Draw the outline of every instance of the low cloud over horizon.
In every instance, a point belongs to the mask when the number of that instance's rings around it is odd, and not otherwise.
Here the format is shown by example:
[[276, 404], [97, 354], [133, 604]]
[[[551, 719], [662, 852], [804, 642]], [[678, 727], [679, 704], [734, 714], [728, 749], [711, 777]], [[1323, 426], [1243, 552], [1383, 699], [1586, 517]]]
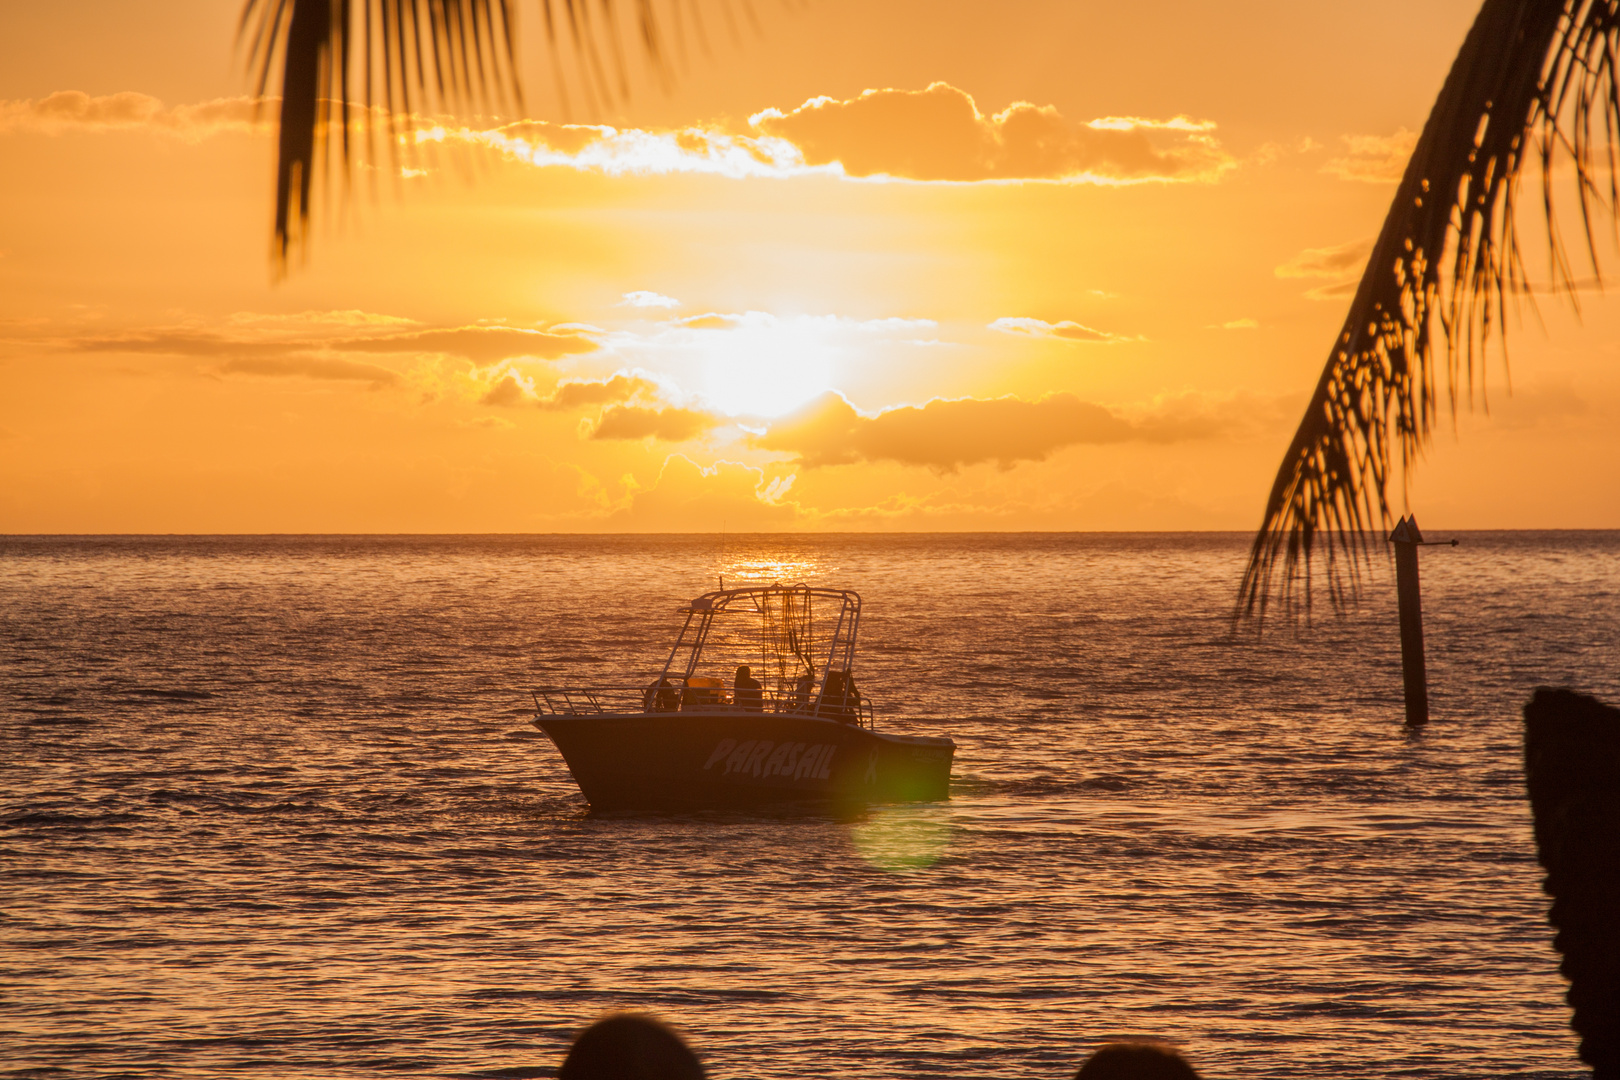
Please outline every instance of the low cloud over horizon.
[[1322, 171], [1344, 180], [1369, 183], [1395, 183], [1400, 180], [1418, 138], [1418, 134], [1403, 127], [1390, 135], [1350, 135], [1340, 136], [1345, 153], [1331, 159], [1322, 166]]
[[[1018, 101], [993, 114], [982, 113], [971, 94], [941, 80], [920, 90], [872, 88], [848, 100], [818, 96], [786, 110], [771, 106], [752, 115], [743, 131], [718, 124], [659, 130], [521, 120], [485, 127], [470, 126], [450, 118], [416, 115], [395, 118], [415, 145], [475, 145], [539, 167], [556, 166], [611, 174], [707, 173], [735, 177], [828, 173], [855, 179], [896, 179], [923, 182], [1050, 182], [1110, 184], [1213, 181], [1238, 164], [1216, 141], [1214, 122], [1186, 118], [1103, 117], [1084, 122], [1062, 116], [1054, 106]], [[151, 95], [130, 91], [98, 96], [67, 89], [42, 98], [0, 101], [0, 131], [81, 132], [149, 129], [194, 140], [228, 131], [271, 133], [278, 99], [241, 97], [170, 107]], [[677, 302], [647, 290], [624, 295], [627, 306], [670, 307]], [[389, 118], [360, 110], [356, 122], [387, 123]]]
[[[792, 143], [809, 166], [837, 164], [851, 177], [882, 176], [924, 181], [1083, 180], [1102, 183], [1212, 179], [1235, 164], [1213, 139], [1214, 123], [1178, 117], [1165, 121], [1131, 117], [1109, 117], [1082, 123], [1065, 118], [1053, 107], [1016, 102], [995, 115], [982, 115], [971, 95], [941, 80], [920, 91], [876, 88], [846, 101], [819, 96], [785, 113], [773, 108], [750, 117], [752, 127]], [[1158, 147], [1148, 132], [1169, 136], [1170, 147]]]
[[1206, 410], [1164, 410], [1137, 420], [1062, 392], [1031, 401], [1015, 397], [934, 399], [919, 406], [903, 405], [867, 414], [856, 409], [841, 393], [831, 390], [784, 417], [766, 421], [729, 416], [712, 410], [688, 406], [609, 405], [590, 432], [589, 438], [685, 442], [724, 427], [743, 427], [746, 443], [754, 449], [791, 455], [795, 466], [810, 468], [886, 461], [949, 473], [966, 466], [992, 462], [1004, 470], [1024, 461], [1039, 462], [1065, 446], [1134, 442], [1167, 443], [1212, 437], [1225, 426]]
[[536, 329], [499, 325], [481, 325], [401, 330], [410, 321], [356, 312], [308, 313], [295, 316], [264, 316], [240, 312], [224, 330], [184, 326], [47, 339], [52, 344], [76, 352], [141, 354], [218, 360], [213, 373], [297, 377], [393, 384], [399, 374], [381, 366], [343, 358], [340, 354], [452, 356], [480, 366], [525, 358], [552, 360], [597, 351], [598, 344], [574, 327]]
[[1325, 279], [1327, 283], [1310, 289], [1304, 294], [1312, 300], [1334, 300], [1352, 295], [1357, 287], [1375, 241], [1369, 237], [1329, 247], [1305, 249], [1286, 262], [1276, 267], [1274, 273], [1279, 278], [1302, 279]]
[[794, 454], [796, 463], [807, 467], [885, 461], [926, 467], [939, 472], [953, 472], [962, 467], [991, 461], [1004, 470], [1021, 461], [1042, 461], [1059, 448], [1079, 444], [1105, 444], [1131, 441], [1170, 442], [1209, 437], [1218, 427], [1209, 417], [1132, 420], [1063, 392], [1032, 401], [1011, 396], [989, 399], [934, 399], [920, 406], [901, 406], [863, 415], [840, 394], [831, 391], [790, 416], [774, 421], [765, 433], [749, 439], [755, 447]]
[[225, 132], [270, 132], [280, 99], [244, 97], [225, 98], [194, 104], [166, 108], [158, 97], [131, 91], [95, 96], [76, 90], [65, 90], [37, 99], [0, 100], [0, 132], [27, 131], [56, 135], [68, 131], [105, 131], [147, 129], [194, 140]]
[[1040, 319], [1021, 317], [1000, 317], [988, 324], [987, 329], [1003, 333], [1039, 338], [1051, 338], [1072, 342], [1094, 344], [1118, 344], [1144, 340], [1139, 336], [1133, 337], [1092, 328], [1071, 320], [1063, 320], [1056, 323], [1049, 323]]

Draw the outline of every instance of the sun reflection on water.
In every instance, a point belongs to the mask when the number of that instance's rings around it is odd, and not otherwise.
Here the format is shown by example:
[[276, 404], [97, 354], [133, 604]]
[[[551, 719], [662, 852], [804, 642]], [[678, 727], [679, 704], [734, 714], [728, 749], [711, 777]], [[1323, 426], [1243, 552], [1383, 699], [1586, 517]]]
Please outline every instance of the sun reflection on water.
[[778, 583], [793, 584], [810, 581], [824, 570], [821, 560], [813, 557], [763, 554], [756, 552], [722, 555], [720, 571], [728, 585], [740, 586]]

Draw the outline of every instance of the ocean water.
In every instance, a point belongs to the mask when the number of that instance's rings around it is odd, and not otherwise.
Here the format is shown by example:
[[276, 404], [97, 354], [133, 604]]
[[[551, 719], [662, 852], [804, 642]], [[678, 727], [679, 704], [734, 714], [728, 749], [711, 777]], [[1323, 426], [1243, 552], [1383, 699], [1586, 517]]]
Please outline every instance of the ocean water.
[[[1580, 1075], [1523, 798], [1519, 708], [1536, 684], [1568, 685], [1620, 701], [1620, 533], [1479, 533], [1422, 553], [1434, 724], [1419, 735], [1403, 730], [1392, 582], [1377, 566], [1360, 610], [1299, 629], [1235, 634], [1229, 618], [1247, 539], [1236, 534], [356, 538], [0, 538], [0, 1077], [516, 1077], [553, 1075], [572, 1033], [607, 1009], [649, 1009], [681, 1028], [716, 1078], [1067, 1077], [1097, 1041], [1126, 1034], [1173, 1039], [1208, 1077], [1560, 1077]], [[954, 737], [958, 747], [949, 803], [875, 808], [849, 819], [775, 814], [589, 815], [559, 756], [530, 724], [529, 688], [556, 682], [646, 681], [678, 626], [677, 605], [725, 580], [802, 581], [859, 589], [865, 602], [858, 672], [885, 728]]]

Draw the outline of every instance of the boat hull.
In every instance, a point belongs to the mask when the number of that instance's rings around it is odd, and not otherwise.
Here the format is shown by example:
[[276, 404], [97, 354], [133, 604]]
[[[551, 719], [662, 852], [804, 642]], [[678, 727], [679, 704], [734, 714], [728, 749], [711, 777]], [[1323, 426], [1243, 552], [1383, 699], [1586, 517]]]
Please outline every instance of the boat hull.
[[834, 720], [810, 716], [725, 710], [712, 712], [624, 714], [537, 715], [535, 723], [557, 747], [593, 810], [724, 807], [796, 803], [849, 804], [946, 799], [954, 747], [950, 739], [880, 733]]

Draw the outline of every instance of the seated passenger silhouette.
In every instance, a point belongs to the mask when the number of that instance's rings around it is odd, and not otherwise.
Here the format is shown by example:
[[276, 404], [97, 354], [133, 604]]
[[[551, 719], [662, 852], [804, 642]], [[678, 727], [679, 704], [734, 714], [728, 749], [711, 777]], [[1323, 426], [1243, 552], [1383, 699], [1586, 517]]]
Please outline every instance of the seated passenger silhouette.
[[645, 689], [643, 694], [644, 712], [665, 712], [676, 711], [680, 704], [680, 693], [671, 683], [667, 677], [662, 677]]
[[1109, 1043], [1101, 1047], [1083, 1063], [1076, 1074], [1075, 1080], [1199, 1080], [1199, 1075], [1175, 1049], [1159, 1043], [1142, 1041]]
[[813, 668], [809, 668], [799, 676], [790, 700], [790, 711], [799, 712], [809, 711], [815, 686], [815, 673]]
[[577, 1036], [558, 1073], [559, 1080], [704, 1080], [704, 1070], [694, 1054], [677, 1033], [651, 1015], [638, 1013], [617, 1013], [604, 1016]]
[[843, 722], [852, 722], [855, 714], [851, 708], [850, 694], [852, 689], [846, 673], [839, 671], [828, 672], [817, 711], [818, 715], [838, 719]]
[[723, 681], [717, 678], [705, 676], [689, 676], [685, 681], [686, 688], [679, 693], [679, 710], [684, 711], [699, 711], [711, 708], [722, 703]]
[[742, 665], [737, 667], [734, 679], [733, 701], [735, 705], [748, 711], [763, 712], [763, 696], [761, 683], [752, 678], [750, 666]]

